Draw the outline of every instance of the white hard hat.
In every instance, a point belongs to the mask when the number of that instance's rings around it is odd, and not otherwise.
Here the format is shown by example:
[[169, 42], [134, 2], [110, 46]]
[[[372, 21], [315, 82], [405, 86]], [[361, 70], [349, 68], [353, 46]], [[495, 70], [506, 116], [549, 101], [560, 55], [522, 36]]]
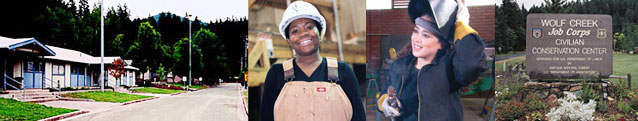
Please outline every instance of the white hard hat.
[[321, 40], [325, 34], [326, 26], [325, 18], [320, 14], [316, 7], [311, 4], [307, 2], [301, 1], [295, 1], [288, 6], [284, 12], [282, 19], [282, 20], [279, 25], [279, 30], [281, 35], [287, 40], [289, 39], [286, 35], [286, 29], [290, 23], [291, 23], [295, 20], [301, 18], [307, 18], [315, 21], [320, 24], [321, 28], [319, 38], [319, 40]]

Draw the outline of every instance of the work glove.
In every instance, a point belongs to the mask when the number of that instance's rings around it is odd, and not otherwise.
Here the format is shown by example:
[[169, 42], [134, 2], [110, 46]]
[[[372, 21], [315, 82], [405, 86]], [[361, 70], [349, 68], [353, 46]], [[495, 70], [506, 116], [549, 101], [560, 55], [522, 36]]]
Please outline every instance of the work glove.
[[397, 117], [401, 115], [398, 109], [398, 107], [393, 107], [392, 104], [393, 104], [392, 102], [393, 100], [397, 102], [395, 103], [398, 103], [398, 100], [394, 99], [394, 97], [389, 97], [385, 99], [382, 104], [383, 112], [386, 117], [388, 117], [392, 118]]

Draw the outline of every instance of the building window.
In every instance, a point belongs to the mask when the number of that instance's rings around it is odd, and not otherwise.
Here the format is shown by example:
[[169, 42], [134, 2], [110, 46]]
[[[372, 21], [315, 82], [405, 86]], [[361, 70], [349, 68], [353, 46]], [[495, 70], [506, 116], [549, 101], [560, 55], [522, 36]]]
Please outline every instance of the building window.
[[37, 72], [41, 71], [43, 65], [41, 64], [43, 63], [31, 61], [27, 61], [26, 64], [26, 66], [24, 66], [24, 70], [26, 70], [28, 72]]
[[75, 65], [73, 65], [72, 68], [71, 73], [74, 74], [84, 74], [85, 70], [84, 72], [85, 68], [83, 66]]
[[65, 73], [64, 69], [65, 71], [65, 69], [64, 65], [60, 64], [53, 64], [52, 67], [52, 74], [55, 75], [64, 75]]

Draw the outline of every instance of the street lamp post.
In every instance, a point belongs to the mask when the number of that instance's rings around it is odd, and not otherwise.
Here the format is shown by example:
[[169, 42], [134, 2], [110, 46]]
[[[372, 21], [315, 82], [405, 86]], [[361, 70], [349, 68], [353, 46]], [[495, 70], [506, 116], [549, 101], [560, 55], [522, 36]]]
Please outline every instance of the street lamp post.
[[104, 28], [103, 5], [103, 0], [101, 0], [100, 5], [100, 15], [101, 33], [100, 50], [100, 88], [101, 92], [104, 92], [104, 57]]
[[189, 68], [188, 87], [192, 86], [191, 85], [192, 77], [192, 56], [191, 58], [192, 54], [192, 40], [191, 36], [192, 36], [191, 32], [192, 22], [190, 19], [190, 17], [193, 15], [187, 15], [187, 19], [189, 22]]

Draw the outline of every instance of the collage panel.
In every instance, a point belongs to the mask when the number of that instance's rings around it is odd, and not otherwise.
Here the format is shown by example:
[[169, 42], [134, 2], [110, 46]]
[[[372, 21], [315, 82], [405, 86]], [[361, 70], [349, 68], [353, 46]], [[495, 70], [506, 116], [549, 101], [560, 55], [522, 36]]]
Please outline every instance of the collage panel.
[[365, 71], [366, 67], [366, 42], [364, 37], [366, 30], [365, 0], [328, 0], [324, 1], [318, 0], [303, 1], [287, 0], [250, 0], [249, 5], [249, 21], [248, 64], [249, 108], [249, 121], [297, 120], [351, 120], [360, 121], [365, 120], [364, 102], [365, 97], [366, 77]]
[[476, 0], [449, 1], [394, 0], [390, 2], [368, 1], [367, 19], [368, 62], [368, 83], [375, 86], [369, 89], [366, 106], [369, 115], [366, 120], [383, 121], [452, 120], [490, 120], [491, 107], [494, 103], [494, 86], [495, 81], [493, 77], [494, 44], [495, 36], [494, 28], [495, 16], [494, 11], [495, 6], [493, 2]]
[[634, 0], [230, 0], [23, 0], [0, 2], [0, 15], [5, 16], [0, 24], [0, 121], [284, 121], [627, 121], [638, 120], [638, 83], [631, 78], [638, 70], [638, 1]]
[[203, 121], [248, 121], [247, 102], [247, 87], [244, 76], [247, 60], [245, 56], [248, 33], [248, 0], [227, 1], [219, 0], [192, 0], [186, 1], [168, 0], [21, 0], [0, 2], [0, 12], [3, 16], [0, 25], [0, 121]]
[[638, 20], [635, 16], [637, 1], [597, 0], [574, 1], [564, 0], [533, 0], [527, 1], [503, 0], [497, 1], [496, 16], [496, 38], [497, 55], [496, 60], [496, 115], [495, 120], [584, 120], [609, 121], [638, 120], [636, 88], [636, 81], [632, 81], [632, 73], [635, 73], [638, 60], [636, 42]]

